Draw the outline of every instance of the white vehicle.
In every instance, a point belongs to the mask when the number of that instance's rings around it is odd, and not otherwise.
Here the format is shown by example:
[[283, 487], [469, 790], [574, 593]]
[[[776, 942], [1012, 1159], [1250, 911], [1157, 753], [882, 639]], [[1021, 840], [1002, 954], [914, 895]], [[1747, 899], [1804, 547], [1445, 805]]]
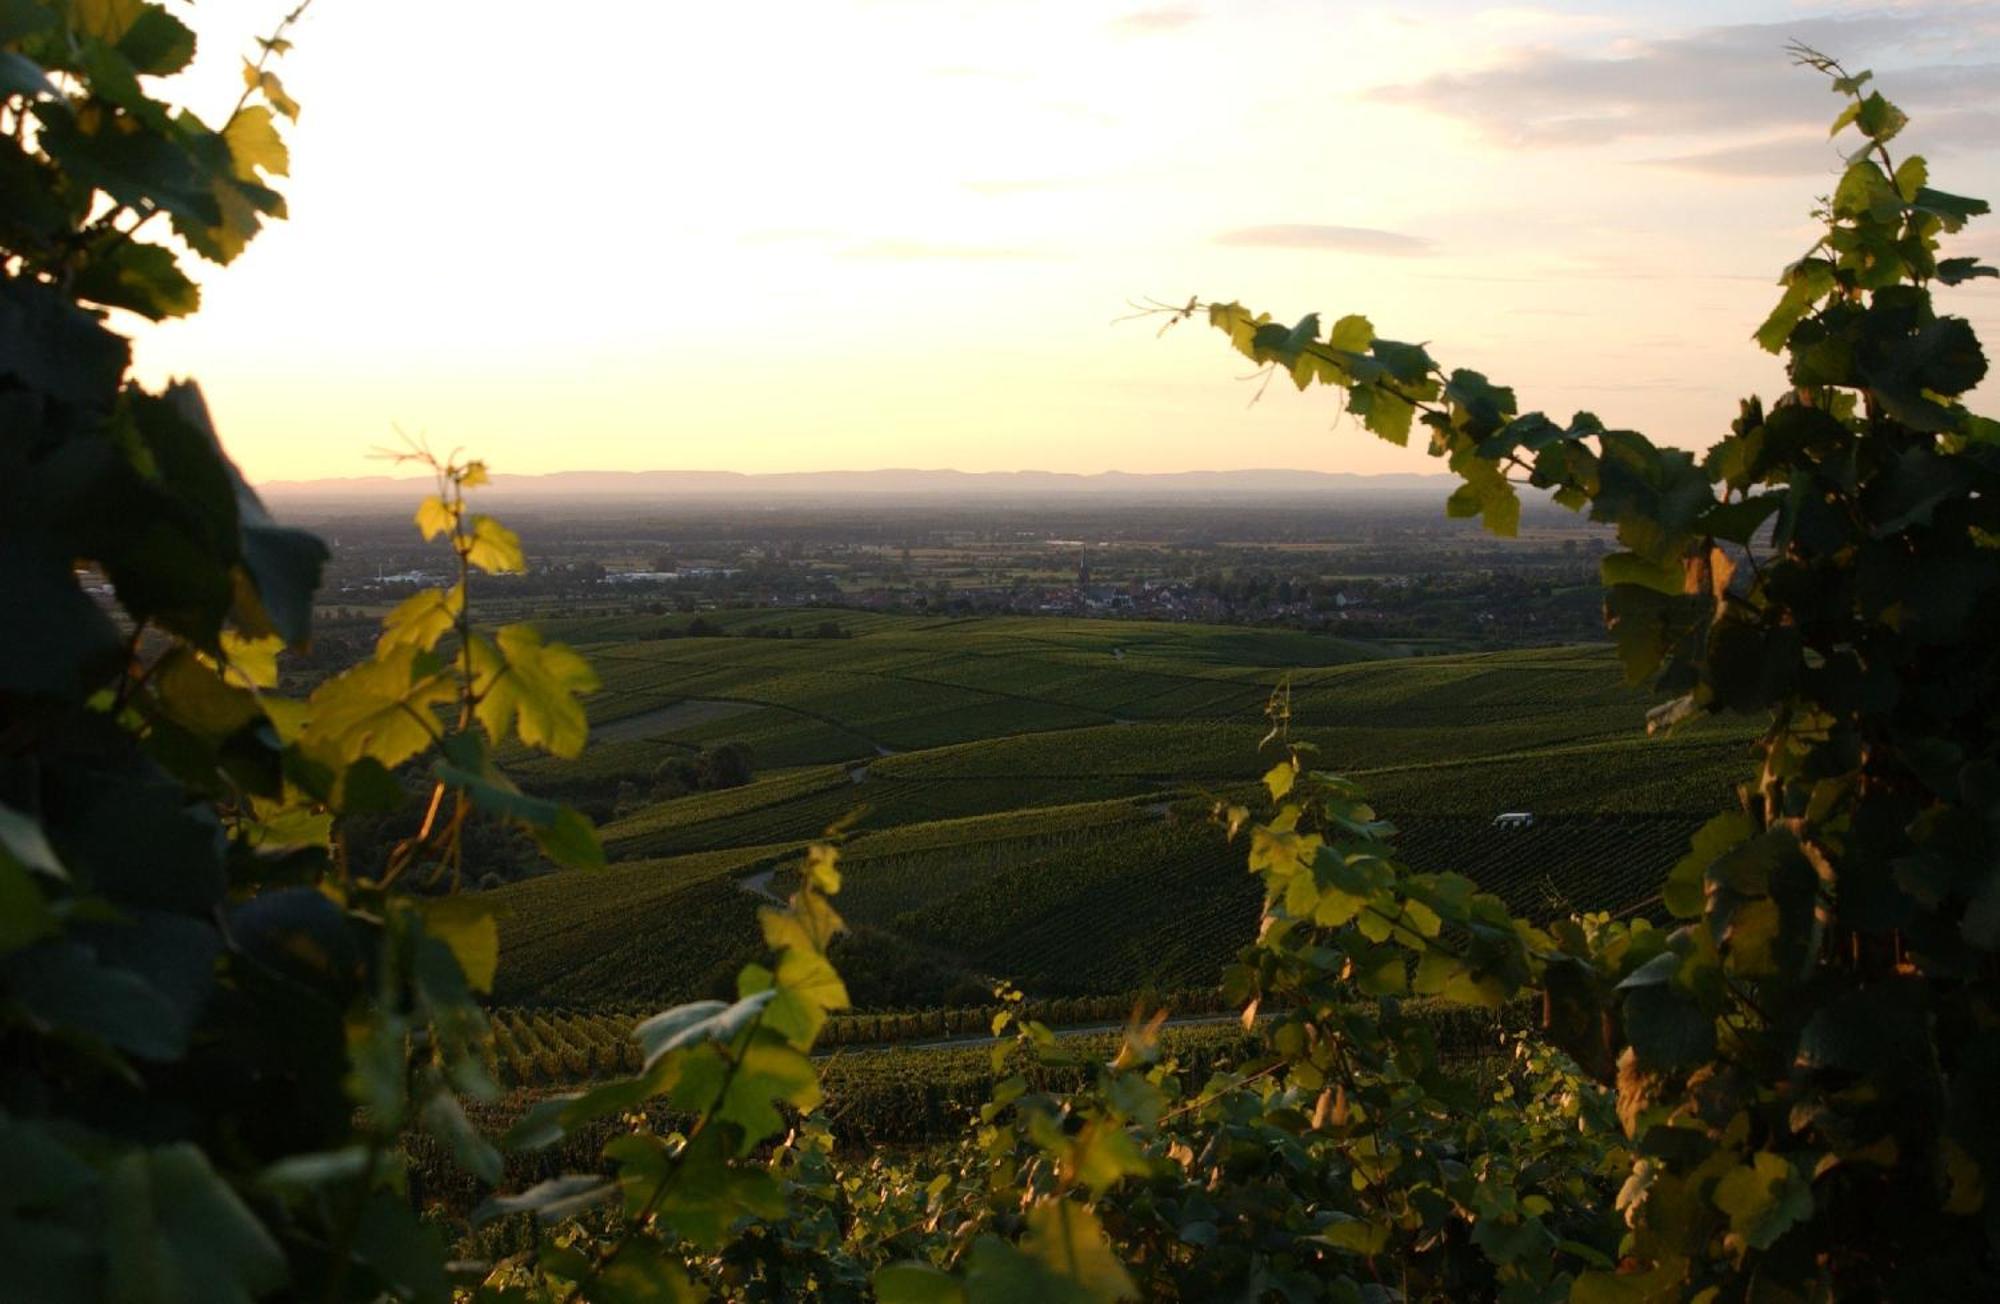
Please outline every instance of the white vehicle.
[[1534, 817], [1532, 813], [1523, 811], [1514, 811], [1498, 814], [1493, 821], [1493, 826], [1497, 828], [1525, 828], [1532, 827], [1534, 823]]

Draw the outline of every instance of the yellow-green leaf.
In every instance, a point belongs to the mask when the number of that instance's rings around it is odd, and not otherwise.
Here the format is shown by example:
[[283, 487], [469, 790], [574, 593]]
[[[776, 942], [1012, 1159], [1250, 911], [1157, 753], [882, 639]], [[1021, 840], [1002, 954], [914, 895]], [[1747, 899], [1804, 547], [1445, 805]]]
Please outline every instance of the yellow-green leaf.
[[1310, 1238], [1350, 1252], [1366, 1256], [1378, 1254], [1387, 1246], [1390, 1229], [1386, 1223], [1335, 1214], [1335, 1219], [1320, 1233]]
[[261, 173], [277, 176], [288, 175], [289, 153], [275, 126], [270, 109], [252, 104], [244, 108], [226, 126], [222, 135], [230, 151], [235, 175], [245, 182], [259, 182]]
[[824, 1024], [827, 1011], [849, 1007], [849, 995], [837, 972], [824, 956], [814, 951], [793, 947], [784, 951], [779, 960], [775, 977], [778, 992], [766, 1009], [765, 1023], [781, 1032], [799, 1049], [808, 1048]]
[[422, 538], [428, 540], [453, 533], [455, 520], [453, 509], [441, 498], [433, 494], [425, 498], [416, 511], [414, 520]]
[[296, 120], [300, 106], [290, 98], [276, 74], [268, 71], [263, 71], [246, 59], [243, 64], [243, 78], [246, 86], [259, 91], [273, 108], [288, 119]]
[[478, 718], [496, 745], [505, 739], [511, 725], [523, 742], [568, 759], [582, 751], [587, 735], [587, 719], [576, 695], [596, 690], [600, 682], [586, 661], [564, 644], [543, 644], [538, 633], [526, 623], [501, 627], [494, 643], [476, 635], [471, 644]]
[[475, 513], [471, 518], [471, 540], [467, 555], [470, 564], [489, 573], [497, 574], [525, 572], [525, 557], [517, 534], [489, 516]]
[[383, 632], [378, 642], [378, 649], [385, 651], [400, 646], [409, 645], [428, 651], [454, 626], [464, 608], [464, 589], [461, 583], [448, 589], [426, 589], [412, 595], [397, 605], [383, 621]]
[[1795, 1223], [1811, 1217], [1813, 1202], [1810, 1188], [1783, 1156], [1762, 1150], [1751, 1157], [1751, 1162], [1728, 1171], [1714, 1188], [1713, 1204], [1729, 1217], [1731, 1234], [1750, 1246], [1761, 1249], [1767, 1248]]
[[918, 1262], [906, 1261], [885, 1265], [875, 1271], [872, 1280], [876, 1300], [881, 1304], [965, 1304], [965, 1292], [959, 1281], [940, 1269]]
[[775, 1107], [782, 1103], [805, 1112], [818, 1104], [821, 1096], [817, 1078], [810, 1060], [796, 1048], [775, 1039], [756, 1038], [745, 1046], [715, 1117], [737, 1123], [744, 1132], [742, 1147], [744, 1153], [782, 1128], [784, 1120]]
[[1126, 1176], [1147, 1176], [1152, 1169], [1128, 1132], [1122, 1127], [1101, 1118], [1089, 1123], [1071, 1140], [1064, 1162], [1068, 1171], [1096, 1195], [1100, 1195]]
[[425, 655], [412, 645], [393, 648], [322, 683], [308, 700], [309, 718], [301, 740], [307, 749], [337, 762], [351, 762], [367, 755], [392, 768], [427, 748], [433, 740], [430, 709], [457, 696], [450, 676], [429, 670], [418, 660]]
[[1028, 1230], [1020, 1245], [1023, 1252], [1082, 1289], [1093, 1300], [1108, 1302], [1138, 1298], [1136, 1286], [1113, 1251], [1094, 1212], [1082, 1205], [1068, 1199], [1050, 1198], [1033, 1208], [1027, 1216]]
[[420, 906], [426, 932], [445, 943], [452, 951], [471, 986], [481, 992], [491, 992], [499, 957], [499, 937], [497, 924], [492, 914], [473, 897], [451, 896], [424, 900]]
[[71, 6], [79, 31], [110, 44], [116, 44], [133, 26], [149, 7], [143, 0], [73, 0]]
[[277, 635], [251, 637], [226, 629], [220, 638], [226, 678], [246, 688], [274, 688], [278, 681], [277, 654], [285, 648], [285, 639]]
[[774, 950], [797, 948], [816, 953], [824, 953], [834, 935], [844, 927], [844, 922], [822, 895], [806, 894], [797, 898], [794, 908], [761, 907], [758, 914], [765, 941]]

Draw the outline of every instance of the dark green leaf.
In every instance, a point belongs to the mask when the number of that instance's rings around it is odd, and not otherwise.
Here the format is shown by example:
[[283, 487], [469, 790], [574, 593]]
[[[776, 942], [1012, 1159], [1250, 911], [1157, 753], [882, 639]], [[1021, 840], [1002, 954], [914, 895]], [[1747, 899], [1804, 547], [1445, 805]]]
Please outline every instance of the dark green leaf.
[[108, 1296], [130, 1304], [250, 1304], [286, 1282], [286, 1258], [266, 1230], [194, 1146], [185, 1144], [127, 1154], [110, 1165], [104, 1179], [105, 1229], [109, 1265]]
[[174, 254], [160, 246], [121, 238], [101, 245], [83, 265], [72, 286], [79, 298], [108, 307], [122, 308], [154, 321], [193, 313], [200, 306], [200, 289], [181, 272]]
[[187, 26], [159, 5], [147, 4], [140, 11], [132, 24], [117, 41], [116, 48], [140, 75], [165, 76], [181, 71], [193, 57], [196, 46], [195, 35]]
[[1947, 232], [1956, 232], [1971, 218], [1987, 214], [1990, 210], [1988, 203], [1983, 200], [1950, 194], [1925, 187], [1919, 190], [1913, 203], [1915, 210], [1938, 218]]
[[1970, 280], [1987, 277], [2000, 277], [2000, 270], [1982, 263], [1976, 258], [1965, 257], [1940, 260], [1937, 265], [1937, 277], [1944, 285], [1955, 285]]

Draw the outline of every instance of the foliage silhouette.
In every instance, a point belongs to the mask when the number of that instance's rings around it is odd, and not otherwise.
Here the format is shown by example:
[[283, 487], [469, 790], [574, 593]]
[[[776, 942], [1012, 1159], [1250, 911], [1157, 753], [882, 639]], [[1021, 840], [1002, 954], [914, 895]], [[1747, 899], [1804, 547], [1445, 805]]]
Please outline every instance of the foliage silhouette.
[[[492, 757], [507, 738], [563, 756], [582, 749], [589, 666], [526, 626], [482, 629], [465, 601], [469, 574], [524, 566], [518, 539], [467, 504], [484, 466], [412, 448], [438, 481], [416, 524], [453, 553], [458, 582], [399, 605], [369, 659], [294, 702], [275, 693], [275, 657], [307, 640], [323, 545], [273, 522], [223, 453], [192, 384], [145, 392], [106, 313], [157, 320], [198, 306], [182, 255], [228, 263], [282, 207], [283, 120], [299, 112], [272, 70], [296, 11], [245, 66], [245, 94], [219, 130], [152, 97], [146, 82], [186, 65], [194, 38], [163, 6], [131, 0], [15, 0], [0, 5], [0, 413], [0, 907], [0, 1274], [22, 1300], [877, 1298], [897, 1302], [1172, 1298], [1621, 1300], [1993, 1294], [1995, 948], [2000, 942], [1995, 650], [1978, 622], [2000, 583], [2000, 428], [1960, 403], [1987, 367], [1969, 325], [1934, 311], [1929, 288], [1995, 273], [1937, 247], [1985, 205], [1930, 188], [1923, 163], [1889, 153], [1906, 120], [1859, 76], [1814, 53], [1862, 141], [1758, 341], [1788, 355], [1793, 389], [1697, 459], [1579, 414], [1565, 424], [1518, 410], [1512, 392], [1348, 318], [1283, 327], [1234, 304], [1188, 304], [1274, 373], [1337, 387], [1368, 429], [1402, 443], [1420, 426], [1464, 482], [1448, 509], [1507, 533], [1519, 517], [1515, 476], [1617, 527], [1623, 550], [1604, 559], [1608, 620], [1629, 674], [1669, 692], [1656, 728], [1717, 710], [1765, 714], [1760, 770], [1661, 887], [1675, 930], [1593, 916], [1535, 929], [1460, 875], [1412, 873], [1397, 860], [1393, 827], [1289, 737], [1289, 699], [1273, 699], [1267, 817], [1219, 811], [1265, 890], [1260, 931], [1227, 976], [1257, 1053], [1196, 1083], [1160, 1044], [1163, 1015], [1137, 1012], [1108, 1062], [1079, 1054], [1007, 995], [991, 1026], [996, 1090], [956, 1145], [912, 1154], [840, 1154], [809, 1053], [847, 993], [831, 962], [838, 855], [813, 847], [788, 902], [758, 911], [772, 963], [745, 967], [732, 998], [668, 1009], [635, 1026], [636, 1071], [534, 1104], [496, 1146], [464, 1106], [494, 1093], [481, 1001], [504, 957], [477, 898], [409, 896], [412, 883], [458, 884], [474, 810], [524, 825], [548, 855], [585, 871], [603, 858], [587, 820], [517, 790]], [[404, 1143], [420, 1131], [486, 1188], [510, 1187], [505, 1157], [610, 1132], [595, 1168], [489, 1196], [474, 1234], [415, 1208]], [[1441, 1049], [1429, 1002], [1499, 1009], [1538, 994], [1548, 1041], [1518, 1037], [1480, 1065]], [[339, 821], [400, 806], [410, 777], [430, 794], [417, 830], [361, 873], [345, 854]], [[179, 245], [145, 238], [162, 213]]]

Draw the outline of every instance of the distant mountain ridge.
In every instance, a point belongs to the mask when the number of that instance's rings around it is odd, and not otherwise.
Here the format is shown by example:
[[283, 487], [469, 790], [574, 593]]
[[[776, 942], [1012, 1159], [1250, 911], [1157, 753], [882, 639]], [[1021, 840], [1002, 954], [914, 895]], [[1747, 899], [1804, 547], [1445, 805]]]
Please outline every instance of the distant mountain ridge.
[[[615, 499], [862, 496], [1010, 497], [1363, 496], [1434, 494], [1450, 477], [1402, 473], [1368, 474], [1276, 469], [1142, 473], [1115, 471], [1085, 474], [1038, 471], [983, 472], [894, 468], [881, 470], [755, 473], [687, 470], [615, 471], [568, 471], [537, 475], [497, 474], [483, 493], [490, 496], [555, 499]], [[368, 499], [425, 492], [429, 477], [368, 476], [304, 481], [271, 481], [258, 485], [260, 493], [275, 499]]]

